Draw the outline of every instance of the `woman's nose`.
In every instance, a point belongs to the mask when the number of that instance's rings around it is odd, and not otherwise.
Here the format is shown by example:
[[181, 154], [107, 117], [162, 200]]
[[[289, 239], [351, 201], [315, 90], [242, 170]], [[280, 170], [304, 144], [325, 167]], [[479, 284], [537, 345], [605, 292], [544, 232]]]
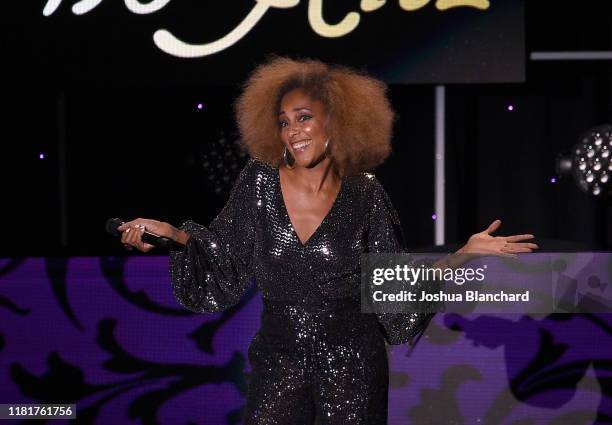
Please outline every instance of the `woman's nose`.
[[290, 136], [292, 136], [298, 133], [299, 130], [297, 125], [295, 124], [289, 124], [288, 132]]

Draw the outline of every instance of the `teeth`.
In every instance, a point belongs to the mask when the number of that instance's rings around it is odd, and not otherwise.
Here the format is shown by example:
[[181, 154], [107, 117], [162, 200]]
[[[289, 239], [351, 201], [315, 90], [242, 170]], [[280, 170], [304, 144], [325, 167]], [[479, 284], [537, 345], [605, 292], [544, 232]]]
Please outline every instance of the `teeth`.
[[310, 141], [306, 141], [302, 142], [296, 143], [292, 145], [293, 149], [301, 149], [307, 146], [312, 142]]

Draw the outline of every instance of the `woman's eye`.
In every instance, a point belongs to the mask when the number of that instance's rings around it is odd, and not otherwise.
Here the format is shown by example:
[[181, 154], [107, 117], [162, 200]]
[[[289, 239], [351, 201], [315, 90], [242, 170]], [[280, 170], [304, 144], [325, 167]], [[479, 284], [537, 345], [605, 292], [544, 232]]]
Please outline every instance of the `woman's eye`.
[[309, 120], [307, 119], [313, 118], [309, 115], [301, 115], [299, 118], [300, 121]]
[[287, 125], [286, 121], [281, 121], [280, 123], [279, 121], [279, 126], [282, 128], [286, 127]]

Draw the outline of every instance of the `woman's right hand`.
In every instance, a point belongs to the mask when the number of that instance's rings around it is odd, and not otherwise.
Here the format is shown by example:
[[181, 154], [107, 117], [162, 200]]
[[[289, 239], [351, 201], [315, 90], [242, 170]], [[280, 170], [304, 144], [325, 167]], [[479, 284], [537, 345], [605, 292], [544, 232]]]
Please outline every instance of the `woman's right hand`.
[[118, 227], [117, 230], [122, 232], [121, 241], [126, 247], [134, 247], [142, 252], [147, 252], [154, 248], [154, 245], [142, 242], [141, 237], [145, 231], [183, 243], [186, 242], [186, 233], [181, 231], [168, 223], [150, 219], [137, 218], [137, 219], [127, 222]]

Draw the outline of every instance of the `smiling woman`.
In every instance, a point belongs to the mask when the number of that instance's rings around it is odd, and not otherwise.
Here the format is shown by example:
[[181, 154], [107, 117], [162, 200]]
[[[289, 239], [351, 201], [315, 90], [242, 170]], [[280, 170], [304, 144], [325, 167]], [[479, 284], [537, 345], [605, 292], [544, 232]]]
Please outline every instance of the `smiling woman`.
[[313, 60], [297, 61], [285, 58], [277, 58], [259, 68], [247, 84], [243, 94], [236, 104], [238, 121], [245, 144], [251, 155], [278, 166], [281, 162], [287, 166], [279, 168], [279, 179], [284, 205], [294, 231], [301, 244], [306, 244], [323, 223], [339, 196], [343, 177], [375, 167], [389, 155], [392, 120], [394, 115], [385, 95], [386, 87], [383, 83], [350, 69], [330, 66]]
[[[208, 227], [189, 220], [179, 228], [153, 220], [137, 219], [120, 226], [122, 241], [144, 251], [151, 249], [140, 240], [145, 229], [185, 244], [185, 250], [173, 249], [169, 259], [174, 295], [183, 306], [195, 312], [216, 312], [236, 306], [254, 278], [263, 296], [262, 326], [251, 342], [248, 355], [252, 368], [247, 399], [246, 424], [384, 424], [387, 418], [388, 365], [385, 343], [415, 345], [434, 313], [364, 314], [361, 309], [361, 255], [368, 253], [405, 253], [405, 246], [397, 214], [380, 182], [366, 171], [381, 163], [389, 154], [393, 114], [381, 82], [347, 68], [329, 66], [318, 61], [277, 58], [259, 67], [250, 78], [236, 104], [237, 119], [245, 145], [252, 158], [242, 171], [223, 210]], [[500, 225], [496, 221], [484, 232], [472, 236], [462, 251], [506, 254], [531, 251], [536, 245], [519, 242], [532, 236], [493, 237], [489, 234]]]
[[[279, 182], [282, 175], [284, 188], [283, 197], [287, 213], [291, 219], [292, 224], [301, 243], [305, 244], [320, 226], [327, 215], [338, 196], [340, 181], [337, 174], [333, 173], [329, 174], [328, 178], [320, 181], [324, 184], [319, 185], [317, 181], [312, 182], [309, 189], [307, 185], [299, 184], [308, 181], [299, 169], [312, 169], [321, 163], [326, 161], [330, 141], [327, 131], [329, 116], [322, 102], [313, 99], [302, 89], [293, 89], [282, 97], [279, 116], [282, 140], [285, 145], [284, 158], [288, 168], [281, 173], [279, 169]], [[289, 160], [290, 155], [295, 159]], [[295, 172], [290, 171], [297, 167]]]
[[[300, 107], [299, 101], [306, 102], [314, 107], [320, 116], [314, 117], [318, 127], [325, 128], [328, 144], [328, 154], [334, 159], [333, 166], [339, 174], [348, 175], [375, 168], [387, 158], [391, 151], [390, 141], [394, 114], [386, 96], [387, 87], [384, 83], [354, 70], [343, 67], [333, 67], [318, 61], [310, 60], [299, 61], [286, 58], [276, 58], [258, 68], [245, 85], [244, 92], [236, 103], [236, 115], [242, 138], [250, 155], [276, 166], [284, 163], [284, 148], [292, 148], [286, 142], [290, 130], [294, 131], [298, 124], [306, 124], [312, 121], [292, 110], [284, 110], [290, 107], [295, 108]], [[294, 121], [290, 127], [287, 113], [291, 113]], [[282, 105], [283, 100], [292, 105]], [[284, 96], [295, 90], [290, 96]], [[297, 123], [298, 117], [303, 122]]]

